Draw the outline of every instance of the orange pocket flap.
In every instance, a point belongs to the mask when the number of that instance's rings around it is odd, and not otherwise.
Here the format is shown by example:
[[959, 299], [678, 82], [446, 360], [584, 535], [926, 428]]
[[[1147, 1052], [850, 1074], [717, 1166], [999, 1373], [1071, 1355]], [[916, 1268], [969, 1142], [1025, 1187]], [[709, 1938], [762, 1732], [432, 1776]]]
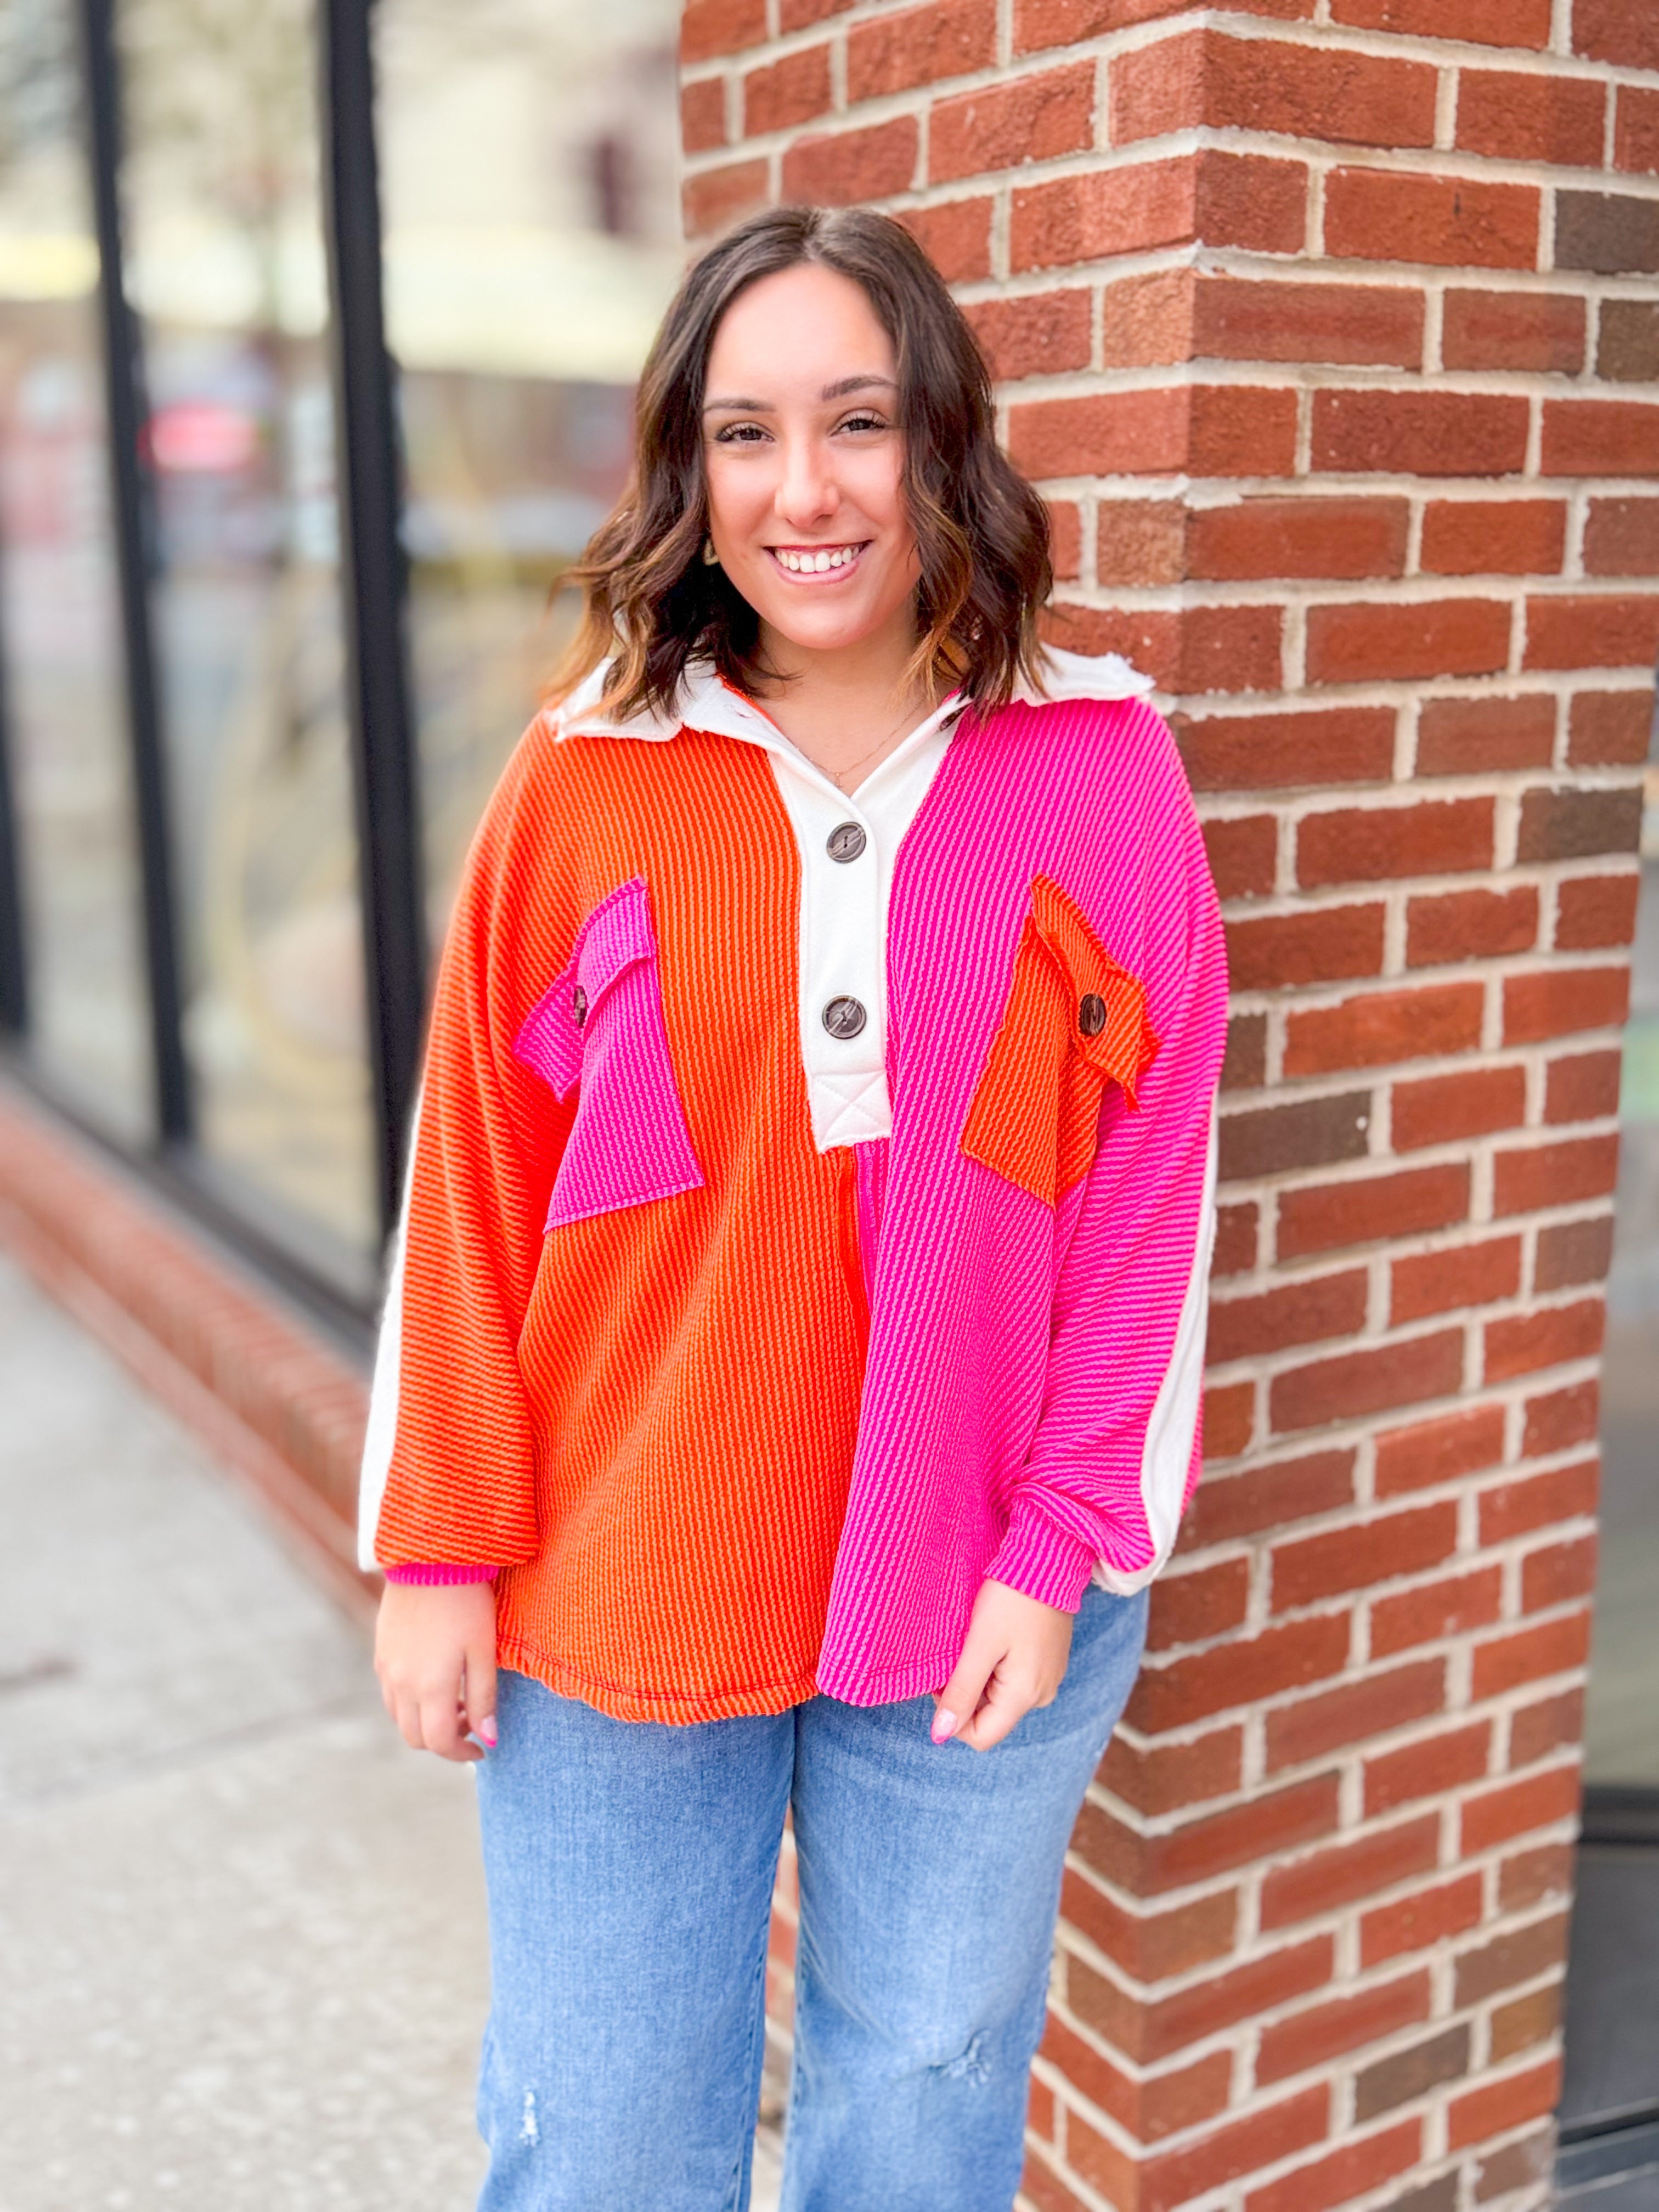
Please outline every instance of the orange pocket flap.
[[1063, 971], [1069, 988], [1069, 1011], [1074, 1049], [1122, 1090], [1131, 1109], [1136, 1108], [1139, 1081], [1159, 1047], [1147, 1015], [1145, 985], [1107, 951], [1078, 903], [1049, 877], [1038, 876], [1031, 884], [1031, 919]]
[[1007, 1002], [973, 1094], [961, 1141], [963, 1152], [1050, 1206], [1086, 1173], [1094, 1156], [1101, 1101], [1107, 1081], [1117, 1082], [1133, 1109], [1138, 1081], [1158, 1045], [1146, 1016], [1144, 986], [1107, 952], [1076, 902], [1049, 878], [1033, 879], [1030, 905], [1017, 947]]

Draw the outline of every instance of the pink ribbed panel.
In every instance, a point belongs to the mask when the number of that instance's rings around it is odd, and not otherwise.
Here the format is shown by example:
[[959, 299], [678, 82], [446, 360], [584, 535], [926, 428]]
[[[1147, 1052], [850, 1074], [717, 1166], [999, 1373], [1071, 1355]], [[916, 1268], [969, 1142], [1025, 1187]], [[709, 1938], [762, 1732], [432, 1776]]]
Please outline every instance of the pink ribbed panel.
[[860, 1248], [866, 1299], [873, 1301], [890, 1142], [887, 1138], [864, 1142], [854, 1147], [854, 1183]]
[[[967, 717], [898, 854], [888, 947], [894, 1128], [882, 1165], [871, 1329], [857, 1451], [817, 1679], [819, 1689], [860, 1705], [922, 1693], [943, 1680], [957, 1656], [975, 1593], [988, 1572], [1048, 1602], [1075, 1607], [1097, 1559], [1133, 1575], [1155, 1555], [1141, 1489], [1148, 1423], [1167, 1373], [1199, 1249], [1212, 1108], [1225, 1030], [1225, 960], [1216, 902], [1184, 775], [1168, 729], [1155, 712], [1134, 702], [1008, 708], [986, 725]], [[1106, 1093], [1096, 1164], [1054, 1210], [960, 1150], [960, 1132], [1005, 1001], [1032, 877], [1049, 874], [1077, 899], [1109, 952], [1146, 984], [1152, 1028], [1162, 1041], [1132, 1114], [1115, 1088]], [[1185, 1462], [1172, 1475], [1176, 1497], [1192, 1479]]]

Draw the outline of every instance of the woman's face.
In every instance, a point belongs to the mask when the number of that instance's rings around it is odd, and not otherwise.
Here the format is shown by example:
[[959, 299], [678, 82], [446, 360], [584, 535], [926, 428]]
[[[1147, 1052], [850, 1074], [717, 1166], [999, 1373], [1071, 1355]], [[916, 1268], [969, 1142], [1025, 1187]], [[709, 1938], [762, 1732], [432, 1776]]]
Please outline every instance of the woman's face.
[[769, 631], [801, 651], [842, 651], [900, 629], [911, 638], [919, 559], [902, 486], [903, 459], [894, 348], [860, 285], [822, 266], [807, 263], [756, 282], [728, 308], [717, 328], [707, 369], [703, 447], [712, 542], [728, 578]]

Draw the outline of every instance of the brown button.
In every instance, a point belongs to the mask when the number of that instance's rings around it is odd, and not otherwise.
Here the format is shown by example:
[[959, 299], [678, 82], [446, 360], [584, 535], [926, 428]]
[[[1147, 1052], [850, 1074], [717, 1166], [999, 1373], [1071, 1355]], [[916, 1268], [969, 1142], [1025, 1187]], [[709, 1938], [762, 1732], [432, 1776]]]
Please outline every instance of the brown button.
[[825, 1028], [833, 1037], [844, 1042], [857, 1036], [865, 1029], [867, 1017], [863, 1004], [853, 996], [839, 996], [830, 1001], [823, 1009], [822, 1018]]
[[837, 825], [830, 834], [825, 844], [829, 855], [836, 863], [848, 863], [860, 857], [866, 848], [866, 835], [862, 826], [855, 822], [848, 821]]
[[587, 996], [585, 990], [580, 984], [574, 989], [573, 1004], [575, 1021], [579, 1026], [585, 1023], [588, 1009]]
[[1083, 1035], [1092, 1037], [1099, 1034], [1105, 1025], [1106, 1012], [1103, 998], [1097, 994], [1090, 993], [1082, 997], [1079, 1011], [1079, 1025]]

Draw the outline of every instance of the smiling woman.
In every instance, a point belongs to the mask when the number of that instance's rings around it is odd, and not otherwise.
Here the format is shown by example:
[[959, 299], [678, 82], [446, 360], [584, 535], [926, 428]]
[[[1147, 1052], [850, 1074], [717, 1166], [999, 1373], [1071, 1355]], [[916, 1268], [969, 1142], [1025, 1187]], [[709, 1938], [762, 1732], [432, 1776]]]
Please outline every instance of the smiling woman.
[[672, 305], [641, 379], [637, 466], [629, 490], [567, 580], [586, 592], [587, 617], [561, 673], [567, 688], [624, 646], [612, 665], [605, 702], [619, 714], [669, 705], [693, 658], [707, 659], [726, 682], [757, 691], [790, 735], [811, 747], [787, 632], [798, 619], [827, 685], [821, 727], [842, 721], [858, 702], [837, 693], [875, 635], [884, 635], [879, 683], [894, 741], [918, 702], [933, 705], [954, 688], [986, 710], [1005, 703], [1036, 667], [1036, 616], [1052, 583], [1045, 512], [995, 443], [988, 374], [972, 337], [921, 248], [901, 227], [866, 211], [786, 208], [751, 220], [702, 258]]
[[786, 1809], [793, 1809], [802, 1914], [785, 2203], [847, 2212], [1007, 2212], [1018, 2180], [1028, 2069], [1041, 2027], [1066, 1837], [1140, 1660], [1147, 1583], [1168, 1556], [1199, 1466], [1199, 1390], [1226, 976], [1214, 893], [1174, 740], [1125, 664], [1042, 652], [1035, 624], [1050, 580], [1045, 509], [995, 446], [985, 368], [958, 309], [908, 234], [887, 217], [795, 209], [752, 218], [694, 267], [669, 313], [641, 382], [634, 479], [576, 571], [587, 605], [562, 697], [526, 734], [474, 843], [443, 963], [365, 1457], [362, 1559], [386, 1574], [377, 1657], [386, 1701], [410, 1744], [478, 1765], [496, 1990], [478, 2106], [492, 2153], [483, 2212], [741, 2212], [759, 2084], [768, 1911]]
[[[778, 724], [838, 783], [873, 766], [930, 706], [927, 646], [918, 644], [913, 602], [921, 568], [906, 491], [896, 349], [861, 286], [829, 266], [804, 264], [758, 280], [732, 304], [720, 322], [708, 360], [709, 397], [703, 408], [709, 538], [707, 550], [759, 622], [756, 659], [768, 672], [760, 687]], [[797, 333], [799, 349], [781, 364], [773, 340], [781, 323]], [[804, 651], [821, 679], [799, 696]], [[821, 382], [823, 368], [857, 363]]]

